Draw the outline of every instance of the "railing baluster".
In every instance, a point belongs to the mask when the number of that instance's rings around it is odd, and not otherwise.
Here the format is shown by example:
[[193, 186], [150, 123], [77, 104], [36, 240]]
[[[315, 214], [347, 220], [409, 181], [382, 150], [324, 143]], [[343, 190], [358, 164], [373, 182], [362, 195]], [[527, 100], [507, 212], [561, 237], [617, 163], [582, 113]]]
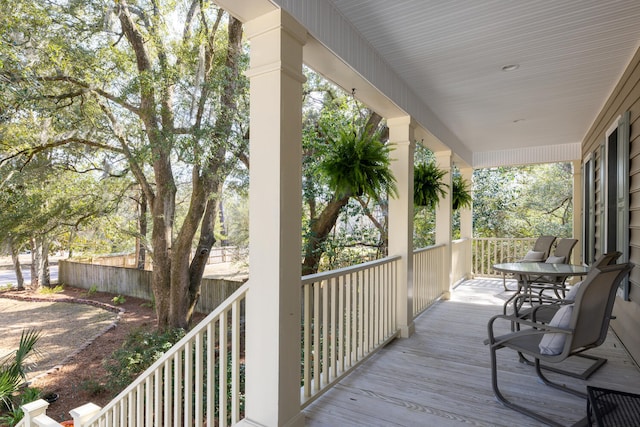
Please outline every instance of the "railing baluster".
[[240, 390], [240, 320], [240, 302], [235, 300], [232, 306], [232, 332], [231, 330], [232, 339], [231, 358], [232, 370], [231, 387], [232, 403], [231, 424], [237, 423], [240, 419], [240, 404], [239, 400]]
[[329, 284], [328, 280], [324, 280], [321, 282], [322, 292], [322, 341], [321, 345], [322, 367], [322, 384], [325, 385], [329, 383], [329, 376], [330, 372], [329, 363], [330, 334], [329, 325]]
[[220, 314], [219, 323], [219, 337], [218, 348], [219, 356], [218, 360], [219, 364], [219, 374], [218, 383], [219, 387], [218, 396], [219, 417], [221, 425], [227, 425], [228, 414], [227, 407], [228, 400], [227, 395], [227, 367], [228, 361], [227, 357], [228, 353], [228, 313], [226, 309]]
[[194, 337], [195, 343], [195, 355], [194, 378], [194, 394], [195, 398], [194, 407], [194, 425], [201, 426], [203, 423], [203, 393], [204, 389], [203, 384], [203, 358], [204, 354], [203, 343], [203, 333], [199, 333]]
[[206, 383], [207, 396], [206, 403], [206, 425], [210, 426], [214, 425], [214, 418], [215, 386], [216, 379], [214, 374], [215, 370], [215, 322], [211, 322], [207, 324], [206, 331], [206, 372], [207, 370]]
[[320, 308], [320, 287], [319, 282], [315, 282], [313, 290], [313, 321], [312, 325], [313, 329], [312, 331], [313, 335], [313, 349], [312, 353], [313, 357], [313, 390], [317, 392], [320, 388], [321, 374], [320, 370], [321, 358], [322, 356], [320, 346], [321, 329]]
[[339, 315], [337, 311], [337, 292], [338, 282], [337, 278], [331, 278], [328, 282], [331, 293], [331, 305], [330, 303], [331, 311], [330, 346], [330, 365], [331, 363], [330, 376], [331, 380], [336, 379], [338, 370], [337, 365], [337, 342], [338, 330], [336, 326], [336, 322]]
[[311, 284], [306, 284], [303, 289], [303, 354], [305, 362], [303, 366], [304, 394], [305, 398], [311, 396], [311, 364], [309, 363], [311, 352], [311, 314], [310, 312]]
[[184, 352], [184, 358], [183, 362], [184, 366], [184, 373], [183, 386], [184, 400], [183, 402], [184, 426], [191, 425], [193, 422], [192, 400], [193, 396], [193, 380], [192, 349], [193, 343], [189, 342], [185, 345]]

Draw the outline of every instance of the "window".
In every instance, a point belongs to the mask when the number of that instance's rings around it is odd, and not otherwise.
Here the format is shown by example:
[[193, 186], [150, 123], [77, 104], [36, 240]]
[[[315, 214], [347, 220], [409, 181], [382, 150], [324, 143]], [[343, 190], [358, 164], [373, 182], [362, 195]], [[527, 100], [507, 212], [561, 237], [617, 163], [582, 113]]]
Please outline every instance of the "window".
[[[615, 121], [605, 135], [605, 149], [606, 159], [604, 159], [605, 173], [604, 194], [604, 253], [616, 250], [622, 252], [619, 262], [628, 262], [629, 258], [629, 126], [629, 115], [627, 111]], [[621, 285], [625, 300], [628, 300], [629, 288], [629, 282], [626, 278]]]

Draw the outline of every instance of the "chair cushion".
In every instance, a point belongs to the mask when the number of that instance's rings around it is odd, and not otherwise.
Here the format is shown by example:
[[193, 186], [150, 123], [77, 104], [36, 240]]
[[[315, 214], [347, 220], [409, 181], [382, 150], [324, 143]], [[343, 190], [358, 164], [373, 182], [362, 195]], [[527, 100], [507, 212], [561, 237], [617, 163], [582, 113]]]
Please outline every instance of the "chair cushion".
[[564, 263], [565, 261], [565, 257], [563, 256], [550, 256], [546, 259], [545, 263]]
[[526, 261], [542, 261], [544, 256], [544, 252], [534, 251], [528, 251], [523, 260]]
[[576, 296], [578, 291], [580, 287], [583, 282], [581, 281], [571, 287], [571, 288], [566, 294], [564, 299], [570, 301], [575, 301]]
[[[545, 333], [539, 344], [540, 353], [546, 355], [556, 355], [561, 353], [563, 349], [567, 335], [563, 333]], [[573, 308], [573, 304], [563, 306], [558, 310], [549, 323], [549, 326], [564, 328], [569, 328]]]

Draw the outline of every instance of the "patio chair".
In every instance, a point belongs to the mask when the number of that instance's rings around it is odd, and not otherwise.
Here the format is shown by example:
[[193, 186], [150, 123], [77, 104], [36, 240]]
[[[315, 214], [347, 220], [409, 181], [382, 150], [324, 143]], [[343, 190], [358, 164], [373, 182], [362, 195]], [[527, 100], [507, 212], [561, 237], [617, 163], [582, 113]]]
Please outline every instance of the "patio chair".
[[[499, 349], [508, 348], [533, 358], [536, 373], [542, 382], [547, 385], [586, 399], [586, 394], [578, 390], [551, 381], [542, 374], [541, 362], [556, 364], [568, 358], [600, 345], [605, 341], [618, 286], [633, 267], [630, 263], [593, 267], [577, 291], [575, 302], [559, 309], [548, 324], [506, 315], [496, 315], [488, 321], [488, 338], [484, 343], [490, 345], [492, 388], [497, 399], [506, 406], [549, 425], [556, 426], [560, 424], [526, 407], [513, 403], [504, 397], [498, 386], [496, 353]], [[505, 320], [528, 328], [500, 336], [495, 336], [494, 325], [497, 320]]]
[[[501, 262], [544, 262], [549, 256], [552, 246], [556, 239], [556, 236], [541, 236], [537, 238], [532, 249], [526, 254], [524, 258], [514, 261], [504, 260]], [[503, 286], [506, 292], [511, 290], [506, 285], [506, 275], [503, 274]], [[516, 276], [516, 280], [520, 281], [520, 278]]]
[[[557, 298], [563, 298], [565, 290], [565, 277], [543, 276], [530, 280], [532, 288], [537, 289], [539, 294], [542, 295], [545, 291], [550, 290], [554, 292]], [[550, 263], [557, 264], [559, 263], [570, 264], [571, 256], [573, 249], [579, 240], [571, 238], [561, 238], [557, 243], [552, 255], [546, 258], [545, 262]]]

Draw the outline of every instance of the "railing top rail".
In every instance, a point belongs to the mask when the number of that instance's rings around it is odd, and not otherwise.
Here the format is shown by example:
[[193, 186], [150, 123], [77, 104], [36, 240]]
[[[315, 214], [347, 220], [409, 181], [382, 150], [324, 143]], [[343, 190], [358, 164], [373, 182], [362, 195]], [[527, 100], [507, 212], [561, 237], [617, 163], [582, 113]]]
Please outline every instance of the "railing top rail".
[[424, 248], [414, 249], [413, 253], [415, 254], [440, 248], [446, 246], [446, 244], [442, 243], [443, 244], [438, 244], [425, 247]]
[[513, 240], [530, 241], [534, 241], [537, 239], [534, 237], [474, 237], [473, 240]]
[[453, 240], [452, 239], [452, 244], [462, 243], [463, 242], [468, 241], [473, 239], [468, 237], [464, 237], [459, 239]]
[[392, 262], [400, 259], [400, 256], [392, 256], [359, 264], [334, 270], [302, 276], [301, 281], [301, 285], [304, 285], [345, 275], [346, 274], [358, 272], [374, 267]]

